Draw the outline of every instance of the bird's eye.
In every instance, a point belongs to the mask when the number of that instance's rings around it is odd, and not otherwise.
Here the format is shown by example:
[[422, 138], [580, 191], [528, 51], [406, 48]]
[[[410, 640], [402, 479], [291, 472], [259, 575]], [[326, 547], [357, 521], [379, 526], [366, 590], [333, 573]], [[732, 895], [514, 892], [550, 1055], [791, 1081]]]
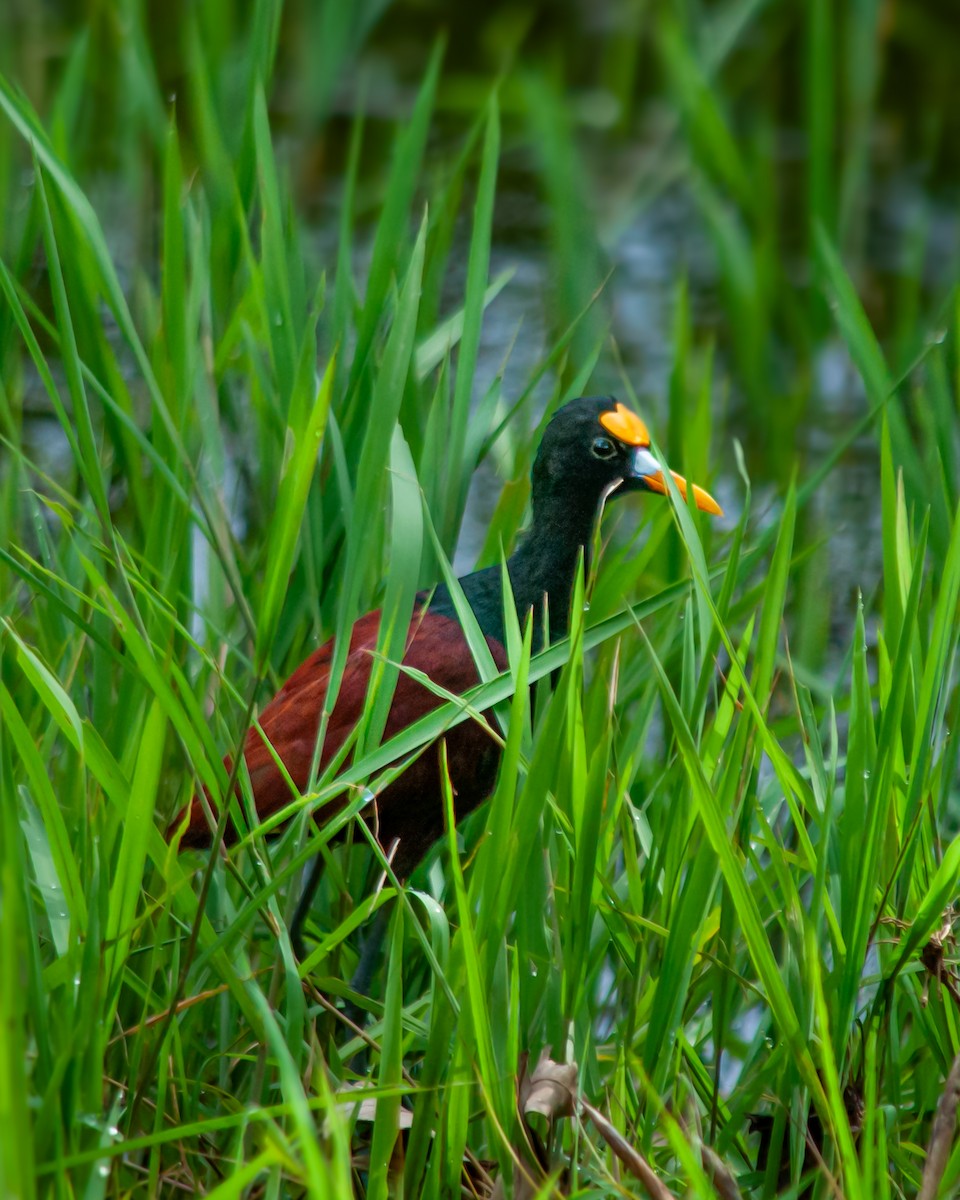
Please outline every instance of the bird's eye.
[[617, 452], [615, 444], [608, 438], [600, 436], [594, 439], [591, 447], [591, 451], [594, 456], [603, 460], [608, 460], [615, 456]]

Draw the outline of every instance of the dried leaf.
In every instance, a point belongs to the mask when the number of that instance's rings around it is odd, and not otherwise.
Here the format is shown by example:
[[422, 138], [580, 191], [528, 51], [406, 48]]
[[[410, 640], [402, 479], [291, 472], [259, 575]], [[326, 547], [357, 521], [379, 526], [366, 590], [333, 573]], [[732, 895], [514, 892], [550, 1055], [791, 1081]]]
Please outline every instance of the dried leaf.
[[519, 1103], [521, 1114], [525, 1116], [537, 1113], [552, 1121], [558, 1117], [571, 1117], [575, 1114], [578, 1083], [578, 1067], [577, 1063], [561, 1064], [554, 1061], [549, 1057], [550, 1047], [545, 1047], [534, 1069], [528, 1076], [525, 1069], [521, 1076], [519, 1087]]
[[[359, 1091], [356, 1100], [343, 1099], [338, 1105], [338, 1109], [343, 1116], [350, 1118], [356, 1113], [356, 1121], [360, 1123], [376, 1121], [377, 1112], [378, 1096], [367, 1096], [361, 1099]], [[409, 1109], [401, 1108], [398, 1114], [398, 1129], [408, 1129], [412, 1126], [413, 1113]], [[350, 1090], [350, 1085], [345, 1085], [341, 1090], [341, 1097]]]

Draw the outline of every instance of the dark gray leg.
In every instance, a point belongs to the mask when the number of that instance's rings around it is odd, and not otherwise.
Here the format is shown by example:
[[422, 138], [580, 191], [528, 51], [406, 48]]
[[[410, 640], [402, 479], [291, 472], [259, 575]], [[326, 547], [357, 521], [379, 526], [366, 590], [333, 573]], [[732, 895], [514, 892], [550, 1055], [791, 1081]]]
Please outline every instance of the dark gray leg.
[[[393, 905], [392, 900], [379, 909], [373, 921], [364, 932], [358, 963], [349, 984], [351, 991], [369, 997], [371, 981], [380, 963], [385, 938]], [[363, 1031], [367, 1018], [367, 1011], [349, 999], [344, 1002], [343, 1016]], [[349, 1062], [350, 1068], [358, 1074], [365, 1074], [368, 1069], [369, 1055], [369, 1045], [363, 1044]]]
[[317, 854], [311, 865], [309, 874], [297, 904], [290, 926], [290, 934], [292, 946], [298, 961], [303, 962], [306, 956], [303, 938], [303, 926], [308, 915], [322, 876], [324, 862], [322, 854]]
[[[392, 906], [391, 902], [383, 905], [378, 911], [373, 921], [364, 933], [359, 960], [349, 985], [352, 991], [368, 997], [373, 976], [379, 964]], [[358, 1009], [356, 1005], [348, 1002], [345, 1010], [352, 1019], [356, 1020], [355, 1013], [362, 1018], [363, 1010]]]
[[[368, 996], [372, 979], [379, 963], [391, 908], [389, 903], [382, 906], [363, 935], [359, 961], [350, 982], [351, 990]], [[302, 962], [306, 957], [306, 950], [303, 939], [303, 928], [321, 879], [324, 865], [322, 856], [318, 854], [313, 861], [290, 925], [291, 942], [297, 959]], [[347, 1011], [352, 1020], [363, 1011], [348, 1002]]]

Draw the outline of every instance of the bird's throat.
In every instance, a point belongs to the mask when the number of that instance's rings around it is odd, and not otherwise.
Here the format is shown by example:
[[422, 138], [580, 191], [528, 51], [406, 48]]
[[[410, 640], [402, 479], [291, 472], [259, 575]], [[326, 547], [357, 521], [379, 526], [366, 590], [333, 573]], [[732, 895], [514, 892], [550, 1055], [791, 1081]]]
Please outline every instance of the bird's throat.
[[535, 511], [532, 525], [508, 563], [509, 572], [518, 615], [523, 623], [532, 607], [534, 614], [534, 651], [542, 647], [545, 609], [549, 616], [549, 635], [552, 642], [568, 633], [572, 591], [579, 561], [582, 553], [585, 576], [589, 570], [591, 545], [599, 511], [570, 503], [569, 498], [551, 498]]

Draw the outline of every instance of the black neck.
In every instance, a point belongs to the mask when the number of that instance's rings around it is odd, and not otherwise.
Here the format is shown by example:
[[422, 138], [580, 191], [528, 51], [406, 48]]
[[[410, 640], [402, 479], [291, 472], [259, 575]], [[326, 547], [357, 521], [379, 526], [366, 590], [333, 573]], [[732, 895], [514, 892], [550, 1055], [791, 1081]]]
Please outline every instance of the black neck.
[[549, 613], [551, 642], [563, 637], [568, 631], [571, 594], [582, 547], [585, 575], [589, 568], [591, 544], [598, 511], [597, 503], [586, 504], [583, 499], [569, 494], [549, 493], [535, 500], [531, 527], [510, 559], [508, 566], [518, 614], [523, 622], [531, 606], [534, 610], [534, 633], [535, 649], [542, 645], [543, 609], [545, 596]]

